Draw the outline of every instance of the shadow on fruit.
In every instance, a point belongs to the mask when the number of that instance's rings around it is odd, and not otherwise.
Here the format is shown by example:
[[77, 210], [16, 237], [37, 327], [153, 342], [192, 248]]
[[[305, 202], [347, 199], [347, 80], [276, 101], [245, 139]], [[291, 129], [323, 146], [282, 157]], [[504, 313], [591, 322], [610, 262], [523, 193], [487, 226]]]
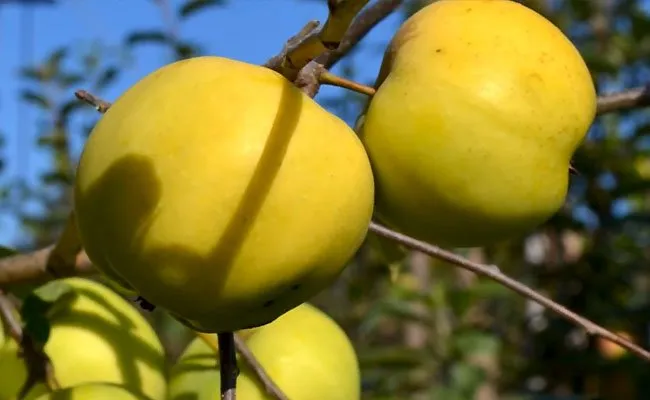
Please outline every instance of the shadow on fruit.
[[[120, 265], [126, 282], [138, 282], [137, 289], [150, 302], [169, 311], [188, 322], [214, 319], [215, 315], [232, 314], [230, 309], [214, 310], [209, 304], [197, 305], [197, 293], [214, 293], [215, 298], [219, 297], [237, 257], [257, 219], [282, 165], [297, 125], [305, 99], [301, 92], [284, 87], [273, 124], [246, 188], [217, 242], [207, 255], [198, 253], [185, 244], [165, 243], [166, 237], [158, 237], [150, 232], [156, 220], [158, 210], [165, 206], [162, 183], [152, 159], [145, 155], [130, 153], [114, 162], [84, 195], [79, 204], [101, 203], [110, 205], [104, 214], [94, 216], [94, 234], [105, 238], [102, 249], [86, 248], [89, 255], [105, 270], [116, 270], [113, 265]], [[279, 301], [286, 293], [295, 298], [298, 287], [294, 277], [288, 276], [258, 295], [250, 298], [231, 299], [239, 304], [239, 313], [245, 314], [249, 310], [265, 309], [269, 322], [276, 316], [296, 305], [291, 300]], [[134, 261], [139, 259], [143, 267], [132, 266], [126, 273], [124, 266]], [[130, 192], [139, 194], [134, 204], [134, 196], [123, 196]], [[152, 271], [157, 275], [150, 278], [143, 275]], [[183, 216], [178, 214], [178, 224], [183, 225]], [[123, 223], [115, 224], [113, 218], [118, 218]], [[202, 274], [211, 276], [202, 280]], [[192, 325], [199, 331], [201, 326]]]

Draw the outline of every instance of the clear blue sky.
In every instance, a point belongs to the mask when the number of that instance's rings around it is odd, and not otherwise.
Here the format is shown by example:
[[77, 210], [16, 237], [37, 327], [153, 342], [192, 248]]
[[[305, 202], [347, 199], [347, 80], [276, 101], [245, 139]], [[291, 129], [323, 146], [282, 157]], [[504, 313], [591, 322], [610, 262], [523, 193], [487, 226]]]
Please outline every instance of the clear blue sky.
[[[279, 51], [287, 38], [294, 34], [310, 19], [317, 19], [324, 23], [327, 13], [326, 0], [230, 0], [226, 7], [216, 7], [196, 15], [181, 27], [181, 37], [200, 42], [208, 53], [260, 64]], [[45, 58], [56, 48], [72, 43], [89, 43], [99, 38], [106, 44], [119, 44], [129, 32], [146, 27], [156, 28], [164, 26], [162, 15], [153, 0], [60, 0], [56, 6], [38, 6], [30, 8], [34, 28], [32, 61], [37, 62]], [[33, 146], [37, 130], [36, 114], [30, 110], [22, 124], [18, 120], [19, 90], [23, 85], [17, 73], [24, 54], [21, 50], [21, 24], [25, 11], [20, 5], [0, 5], [0, 130], [6, 136], [5, 157], [8, 162], [2, 179], [27, 179], [31, 182], [48, 161], [31, 146], [27, 157], [21, 156], [22, 162], [18, 161], [18, 150], [26, 145]], [[159, 48], [149, 47], [138, 51], [133, 64], [104, 96], [111, 101], [128, 87], [145, 75], [169, 61], [168, 54]], [[371, 80], [379, 67], [382, 47], [399, 23], [399, 17], [393, 16], [382, 23], [364, 42], [368, 44], [367, 49], [358, 54], [361, 78]], [[8, 215], [0, 219], [0, 244], [11, 245], [19, 238], [16, 223]], [[319, 96], [326, 95], [335, 89], [325, 88]], [[174, 7], [186, 1], [172, 0]]]

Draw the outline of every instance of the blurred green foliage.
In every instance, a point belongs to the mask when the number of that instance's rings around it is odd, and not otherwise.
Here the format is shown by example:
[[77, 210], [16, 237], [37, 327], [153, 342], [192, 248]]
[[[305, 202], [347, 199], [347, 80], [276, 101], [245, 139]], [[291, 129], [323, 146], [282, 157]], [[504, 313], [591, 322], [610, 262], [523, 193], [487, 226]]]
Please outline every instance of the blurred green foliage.
[[[389, 262], [369, 244], [362, 248], [336, 285], [313, 300], [341, 323], [357, 346], [364, 379], [364, 399], [519, 399], [542, 400], [597, 399], [618, 400], [650, 398], [650, 370], [645, 363], [629, 355], [612, 360], [602, 355], [595, 340], [573, 325], [496, 284], [417, 253], [408, 253]], [[648, 346], [650, 303], [649, 255], [650, 233], [650, 113], [641, 109], [599, 117], [573, 160], [580, 174], [572, 177], [571, 191], [565, 208], [530, 236], [464, 254], [472, 259], [497, 264], [501, 270], [604, 326], [631, 334], [640, 345]], [[70, 207], [70, 192], [77, 154], [70, 142], [82, 142], [98, 117], [92, 108], [80, 106], [71, 93], [82, 87], [100, 96], [128, 64], [128, 55], [145, 42], [169, 47], [172, 60], [203, 54], [200, 45], [179, 38], [175, 24], [168, 24], [165, 31], [144, 27], [127, 35], [121, 48], [107, 49], [100, 44], [73, 56], [73, 46], [53, 50], [50, 56], [36, 66], [25, 66], [21, 73], [26, 87], [19, 96], [38, 110], [39, 145], [51, 154], [51, 168], [42, 175], [38, 188], [15, 184], [0, 190], [4, 202], [24, 223], [24, 241], [19, 247], [30, 248], [53, 242]], [[570, 36], [588, 63], [600, 93], [648, 84], [650, 51], [650, 8], [645, 0], [527, 0], [522, 2], [548, 17]], [[182, 350], [192, 334], [160, 311], [148, 314], [169, 351], [170, 364]], [[340, 95], [316, 98], [352, 125], [365, 101], [361, 95], [341, 90]], [[191, 23], [191, 16], [223, 1], [189, 1], [174, 12], [175, 23]], [[362, 58], [350, 57], [339, 62], [336, 73], [354, 79]], [[399, 11], [404, 19], [429, 1], [406, 1]], [[24, 204], [39, 203], [38, 212], [25, 210]]]

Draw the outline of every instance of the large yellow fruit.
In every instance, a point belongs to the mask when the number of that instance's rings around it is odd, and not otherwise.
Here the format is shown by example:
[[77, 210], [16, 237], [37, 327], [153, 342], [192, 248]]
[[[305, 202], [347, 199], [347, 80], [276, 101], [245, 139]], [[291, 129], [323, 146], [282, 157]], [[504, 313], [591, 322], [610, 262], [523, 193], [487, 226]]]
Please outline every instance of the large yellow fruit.
[[370, 164], [361, 142], [350, 127], [316, 103], [279, 74], [266, 68], [217, 57], [198, 57], [170, 64], [143, 78], [120, 97], [96, 125], [85, 146], [77, 171], [75, 205], [82, 241], [90, 259], [101, 269], [119, 278], [152, 303], [164, 308], [195, 329], [207, 332], [232, 331], [266, 324], [333, 283], [365, 238], [373, 207], [374, 185]]
[[469, 247], [485, 245], [524, 234], [550, 218], [563, 204], [567, 192], [569, 163], [574, 152], [584, 138], [595, 116], [596, 94], [590, 73], [577, 49], [555, 25], [529, 8], [510, 0], [441, 0], [424, 7], [402, 25], [389, 45], [376, 83], [377, 91], [369, 103], [366, 115], [361, 120], [360, 134], [368, 152], [376, 179], [376, 215], [386, 224], [420, 239], [451, 247]]
[[[120, 384], [137, 394], [147, 395], [151, 400], [164, 399], [166, 391], [164, 350], [154, 330], [136, 309], [107, 287], [87, 279], [79, 278], [66, 278], [57, 283], [66, 284], [74, 295], [72, 299], [64, 298], [56, 302], [47, 316], [51, 330], [44, 349], [51, 360], [58, 383], [65, 388], [93, 382], [99, 382]], [[27, 371], [23, 359], [18, 357], [18, 344], [8, 337], [0, 351], [0, 400], [15, 400], [26, 379]], [[46, 391], [40, 383], [30, 391], [27, 399], [32, 399]]]
[[45, 393], [34, 400], [151, 400], [147, 398], [130, 391], [124, 387], [112, 384], [100, 383], [89, 383], [55, 391], [50, 393]]
[[[279, 388], [292, 400], [360, 400], [361, 383], [357, 357], [354, 348], [343, 330], [329, 316], [313, 306], [304, 303], [283, 315], [271, 323], [260, 328], [247, 339], [247, 345], [260, 363]], [[169, 385], [169, 400], [179, 400], [191, 398], [195, 400], [219, 400], [220, 381], [217, 355], [202, 341], [196, 338], [188, 347], [171, 370]], [[265, 392], [263, 387], [244, 361], [239, 361], [241, 372], [237, 381], [237, 397], [246, 400], [266, 400], [271, 399]]]

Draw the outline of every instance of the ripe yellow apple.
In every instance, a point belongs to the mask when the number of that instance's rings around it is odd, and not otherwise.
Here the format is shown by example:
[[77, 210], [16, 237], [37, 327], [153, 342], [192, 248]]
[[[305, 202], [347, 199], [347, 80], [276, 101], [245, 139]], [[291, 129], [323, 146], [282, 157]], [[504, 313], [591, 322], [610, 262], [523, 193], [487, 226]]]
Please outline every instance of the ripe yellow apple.
[[[279, 388], [292, 400], [360, 400], [361, 383], [359, 367], [355, 351], [348, 337], [338, 324], [326, 314], [308, 303], [304, 303], [281, 316], [271, 323], [261, 327], [247, 338], [247, 346]], [[169, 390], [169, 400], [180, 400], [190, 398], [197, 400], [210, 400], [218, 398], [220, 383], [217, 355], [201, 340], [194, 339], [170, 371]], [[248, 400], [260, 400], [269, 398], [255, 375], [244, 361], [239, 361], [241, 371], [237, 381], [237, 397]]]
[[118, 98], [92, 131], [78, 165], [74, 204], [81, 238], [88, 256], [98, 268], [117, 276], [151, 303], [165, 309], [192, 328], [204, 332], [234, 331], [267, 323], [331, 285], [364, 240], [373, 209], [374, 183], [370, 164], [363, 145], [350, 127], [312, 100], [282, 76], [266, 68], [219, 57], [198, 57], [169, 64], [143, 78]]
[[[52, 328], [44, 349], [51, 360], [56, 378], [63, 389], [91, 382], [100, 382], [120, 384], [132, 391], [149, 397], [153, 400], [164, 398], [166, 391], [164, 350], [154, 330], [136, 309], [110, 289], [96, 282], [82, 278], [67, 278], [60, 281], [70, 287], [75, 294], [73, 300], [57, 302], [47, 317]], [[15, 340], [7, 338], [0, 350], [0, 375], [2, 379], [0, 386], [0, 400], [15, 400], [27, 377], [27, 371], [23, 359], [18, 356], [19, 347]], [[29, 392], [27, 399], [32, 399], [46, 391], [40, 383]]]
[[61, 389], [50, 393], [45, 393], [34, 400], [151, 400], [144, 396], [135, 393], [119, 385], [103, 383], [88, 383], [82, 385], [70, 387], [65, 389]]
[[595, 116], [596, 94], [590, 72], [578, 51], [565, 35], [547, 19], [521, 4], [508, 0], [441, 0], [422, 8], [401, 26], [388, 47], [376, 83], [377, 90], [360, 122], [360, 133], [373, 167], [376, 180], [376, 215], [381, 221], [404, 233], [447, 247], [471, 247], [485, 245], [524, 234], [550, 218], [563, 205], [568, 185], [569, 163], [574, 152], [584, 138]]

